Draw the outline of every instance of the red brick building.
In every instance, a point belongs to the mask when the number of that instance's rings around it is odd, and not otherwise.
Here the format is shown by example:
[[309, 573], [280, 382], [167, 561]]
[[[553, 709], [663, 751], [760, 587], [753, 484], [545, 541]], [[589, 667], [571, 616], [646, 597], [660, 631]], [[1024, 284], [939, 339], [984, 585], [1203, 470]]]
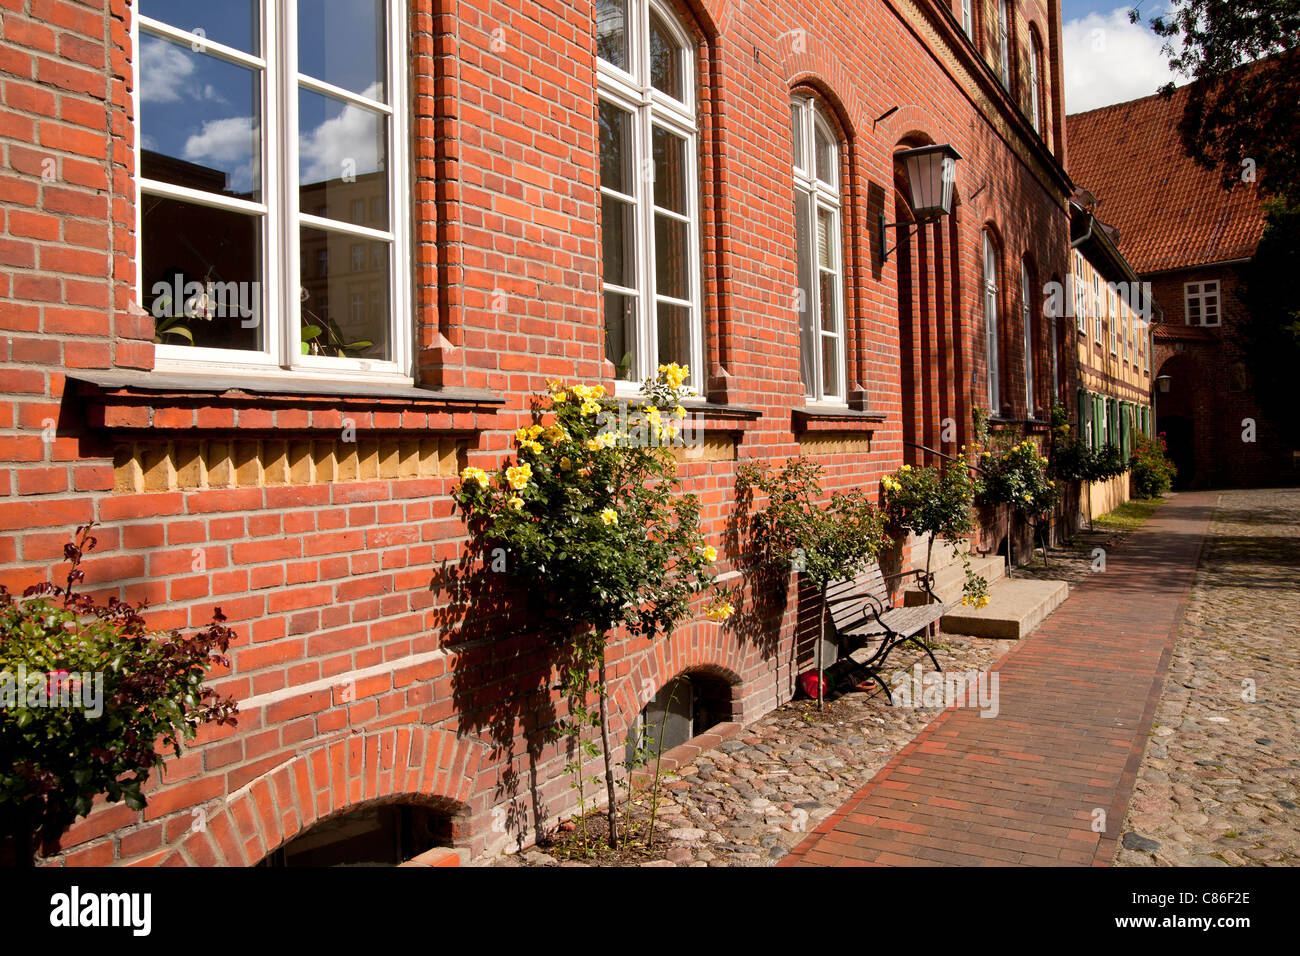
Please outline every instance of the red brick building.
[[[809, 454], [826, 467], [829, 488], [876, 487], [879, 475], [970, 438], [974, 406], [993, 409], [996, 427], [1043, 436], [1054, 389], [1040, 291], [1068, 271], [1069, 228], [1058, 4], [876, 0], [839, 11], [808, 2], [475, 0], [221, 4], [151, 0], [3, 0], [0, 4], [0, 210], [6, 229], [0, 244], [0, 581], [14, 591], [45, 577], [76, 525], [96, 520], [101, 545], [85, 566], [90, 585], [149, 602], [158, 626], [199, 627], [220, 605], [239, 633], [230, 668], [213, 682], [241, 702], [238, 728], [207, 732], [151, 782], [147, 810], [101, 807], [70, 831], [60, 863], [321, 863], [336, 848], [378, 833], [401, 859], [434, 844], [490, 853], [525, 842], [573, 806], [562, 748], [551, 741], [553, 663], [525, 625], [455, 612], [438, 570], [462, 556], [466, 530], [450, 499], [461, 466], [495, 464], [547, 377], [601, 381], [617, 392], [664, 360], [689, 362], [704, 452], [681, 469], [729, 566], [737, 462]], [[694, 675], [699, 724], [749, 720], [789, 698], [813, 642], [797, 641], [797, 599], [766, 618], [694, 622], [652, 645], [627, 638], [610, 645], [616, 736], [672, 676]], [[955, 212], [915, 231], [877, 226], [911, 218], [898, 150], [935, 142], [957, 151]]]
[[1156, 95], [1068, 117], [1071, 176], [1097, 197], [1096, 215], [1119, 232], [1119, 248], [1150, 288], [1163, 318], [1153, 328], [1155, 429], [1166, 434], [1170, 456], [1179, 469], [1176, 487], [1245, 487], [1295, 482], [1294, 449], [1288, 446], [1255, 402], [1245, 365], [1233, 346], [1232, 327], [1247, 314], [1241, 295], [1243, 271], [1254, 256], [1263, 231], [1264, 215], [1251, 168], [1243, 168], [1243, 181], [1225, 190], [1216, 171], [1199, 166], [1184, 154], [1178, 129], [1186, 97], [1185, 87], [1168, 100]]

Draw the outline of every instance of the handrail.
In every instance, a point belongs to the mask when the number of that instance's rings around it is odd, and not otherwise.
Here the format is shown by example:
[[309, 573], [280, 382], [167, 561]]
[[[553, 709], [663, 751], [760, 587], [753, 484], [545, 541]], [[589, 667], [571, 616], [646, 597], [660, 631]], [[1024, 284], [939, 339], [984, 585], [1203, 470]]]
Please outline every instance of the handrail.
[[960, 462], [966, 465], [967, 468], [982, 474], [986, 472], [978, 465], [969, 462], [962, 458], [956, 457], [921, 444], [904, 440], [903, 444], [910, 447], [915, 448], [954, 462]]

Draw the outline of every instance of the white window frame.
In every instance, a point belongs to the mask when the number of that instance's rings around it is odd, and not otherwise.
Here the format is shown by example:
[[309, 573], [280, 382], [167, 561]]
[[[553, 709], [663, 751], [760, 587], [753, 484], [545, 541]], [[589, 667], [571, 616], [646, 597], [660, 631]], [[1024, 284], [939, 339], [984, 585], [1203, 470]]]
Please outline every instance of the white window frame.
[[[791, 100], [799, 116], [801, 155], [793, 156], [793, 173], [796, 196], [803, 195], [809, 198], [809, 219], [806, 236], [796, 236], [796, 242], [806, 242], [810, 273], [810, 288], [807, 295], [796, 295], [800, 311], [799, 348], [805, 347], [802, 324], [806, 317], [817, 331], [817, 345], [809, 363], [814, 383], [805, 383], [805, 395], [809, 402], [842, 405], [846, 403], [847, 383], [844, 283], [844, 243], [841, 190], [843, 144], [813, 96], [799, 95]], [[823, 272], [833, 275], [836, 298], [833, 332], [821, 328], [821, 288], [820, 277]], [[817, 236], [819, 215], [823, 212], [830, 214], [832, 221], [832, 268], [823, 269], [818, 255]], [[817, 135], [819, 131], [836, 149], [832, 183], [824, 181], [817, 174]], [[826, 338], [834, 339], [839, 388], [834, 394], [824, 390], [825, 374], [822, 348]], [[800, 370], [804, 367], [801, 356]]]
[[1031, 289], [1027, 266], [1022, 260], [1021, 265], [1021, 307], [1024, 342], [1025, 388], [1026, 406], [1026, 418], [1033, 419], [1035, 410], [1035, 355], [1032, 324]]
[[1107, 297], [1108, 311], [1108, 321], [1107, 326], [1109, 335], [1110, 353], [1112, 357], [1118, 357], [1118, 323], [1119, 313], [1115, 288], [1113, 283], [1108, 283]]
[[[697, 80], [695, 68], [695, 43], [670, 7], [658, 0], [627, 0], [628, 71], [596, 56], [597, 97], [632, 114], [634, 233], [638, 249], [635, 264], [636, 289], [602, 280], [602, 289], [617, 292], [633, 300], [637, 358], [628, 381], [615, 379], [615, 394], [631, 396], [639, 393], [641, 381], [655, 374], [659, 364], [657, 306], [659, 301], [688, 308], [690, 316], [690, 374], [685, 384], [688, 393], [700, 395], [704, 381], [699, 173], [699, 131], [696, 113]], [[658, 295], [655, 284], [654, 218], [657, 213], [688, 223], [688, 298], [680, 299]], [[654, 206], [652, 136], [655, 125], [685, 140], [686, 215]], [[654, 11], [680, 44], [683, 101], [678, 101], [651, 86], [649, 12]], [[629, 197], [601, 186], [601, 195]], [[604, 308], [600, 309], [602, 336], [604, 332]]]
[[1039, 59], [1040, 53], [1038, 41], [1035, 32], [1031, 30], [1029, 36], [1029, 74], [1030, 116], [1031, 124], [1035, 132], [1040, 132], [1041, 118], [1039, 101], [1040, 93]]
[[998, 337], [999, 326], [998, 307], [999, 286], [998, 278], [997, 248], [989, 229], [982, 231], [982, 246], [983, 299], [986, 339], [987, 393], [990, 404], [990, 414], [994, 417], [1000, 417], [1001, 401]]
[[[1213, 327], [1221, 325], [1222, 320], [1220, 286], [1219, 280], [1203, 280], [1195, 282], [1187, 282], [1184, 286], [1185, 308], [1185, 324], [1203, 327]], [[1214, 309], [1214, 321], [1206, 322], [1206, 305], [1212, 302]], [[1192, 323], [1192, 306], [1194, 302], [1197, 306], [1199, 317], [1196, 323]]]
[[1094, 270], [1092, 276], [1092, 305], [1094, 333], [1094, 342], [1099, 345], [1104, 344], [1103, 319], [1102, 315], [1103, 303], [1100, 290], [1100, 277]]
[[[265, 0], [258, 6], [259, 57], [202, 37], [204, 53], [234, 64], [261, 70], [259, 162], [262, 202], [254, 202], [148, 179], [141, 172], [140, 33], [192, 45], [197, 35], [136, 13], [131, 26], [132, 55], [138, 77], [133, 90], [137, 245], [135, 284], [138, 301], [143, 302], [142, 199], [146, 194], [224, 210], [262, 216], [261, 313], [265, 346], [263, 351], [194, 347], [155, 343], [155, 370], [194, 373], [249, 373], [257, 376], [329, 382], [339, 379], [412, 384], [413, 341], [409, 185], [411, 151], [406, 114], [409, 99], [406, 6], [403, 0], [386, 0], [386, 104], [297, 73], [296, 2], [270, 3]], [[301, 348], [299, 233], [304, 225], [336, 234], [386, 242], [390, 249], [389, 360], [302, 355]], [[300, 87], [362, 106], [387, 119], [386, 168], [388, 175], [389, 227], [387, 231], [316, 216], [298, 208], [298, 91]]]
[[1073, 274], [1073, 294], [1072, 298], [1077, 331], [1087, 334], [1087, 296], [1086, 279], [1082, 254], [1075, 251], [1075, 268]]
[[961, 21], [963, 29], [967, 36], [972, 39], [974, 38], [973, 13], [973, 6], [974, 0], [961, 0]]
[[999, 37], [1000, 71], [1002, 83], [1007, 90], [1011, 89], [1010, 42], [1010, 32], [1007, 0], [997, 0], [998, 5], [997, 10]]

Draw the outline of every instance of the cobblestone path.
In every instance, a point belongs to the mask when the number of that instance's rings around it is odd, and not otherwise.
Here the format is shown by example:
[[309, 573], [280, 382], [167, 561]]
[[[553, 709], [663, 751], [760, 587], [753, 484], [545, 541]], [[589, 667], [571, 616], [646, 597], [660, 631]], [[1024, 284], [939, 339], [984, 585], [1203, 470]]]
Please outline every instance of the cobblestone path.
[[1300, 865], [1300, 586], [1300, 489], [1226, 492], [1220, 496], [1202, 562], [1176, 647], [1126, 820], [1117, 862], [1122, 865]]

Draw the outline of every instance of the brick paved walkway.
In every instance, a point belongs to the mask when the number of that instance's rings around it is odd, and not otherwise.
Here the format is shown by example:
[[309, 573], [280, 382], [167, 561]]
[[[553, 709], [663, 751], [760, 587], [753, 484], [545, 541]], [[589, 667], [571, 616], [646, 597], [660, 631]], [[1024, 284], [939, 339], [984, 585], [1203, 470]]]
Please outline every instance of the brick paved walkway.
[[[997, 717], [983, 719], [975, 708], [950, 708], [941, 714], [858, 793], [823, 822], [781, 865], [1108, 865], [1112, 860], [1217, 494], [1208, 492], [1178, 494], [1106, 558], [1106, 570], [1080, 585], [1048, 621], [1006, 655], [998, 666], [1000, 699]], [[1103, 833], [1092, 829], [1100, 810], [1106, 814]]]

